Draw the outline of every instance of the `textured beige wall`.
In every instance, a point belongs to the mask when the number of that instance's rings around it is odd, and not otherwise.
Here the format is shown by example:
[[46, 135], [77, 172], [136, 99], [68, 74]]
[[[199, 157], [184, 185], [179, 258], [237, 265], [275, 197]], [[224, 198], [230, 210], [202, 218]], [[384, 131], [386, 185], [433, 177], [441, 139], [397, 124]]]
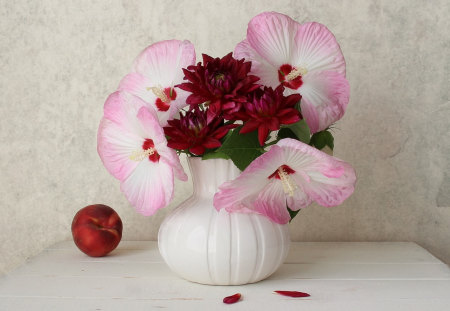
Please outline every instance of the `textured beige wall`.
[[128, 71], [132, 61], [143, 48], [156, 41], [173, 38], [191, 40], [198, 51], [221, 57], [232, 49], [245, 35], [246, 25], [250, 18], [264, 10], [274, 10], [288, 14], [299, 21], [316, 21], [324, 23], [335, 33], [346, 57], [348, 77], [351, 85], [351, 99], [346, 116], [337, 124], [335, 155], [353, 164], [359, 176], [356, 193], [343, 206], [330, 209], [315, 207], [302, 211], [291, 225], [293, 239], [313, 241], [415, 241], [450, 264], [450, 184], [449, 23], [449, 1], [272, 1], [103, 1], [12, 1], [0, 0], [0, 125], [1, 155], [0, 196], [0, 273], [7, 271], [53, 243], [70, 237], [70, 223], [77, 209], [92, 203], [105, 203], [116, 209], [124, 221], [124, 239], [155, 239], [160, 222], [171, 208], [190, 194], [190, 184], [177, 185], [175, 204], [151, 218], [144, 218], [134, 212], [120, 192], [117, 181], [105, 171], [96, 152], [96, 132], [104, 100]]

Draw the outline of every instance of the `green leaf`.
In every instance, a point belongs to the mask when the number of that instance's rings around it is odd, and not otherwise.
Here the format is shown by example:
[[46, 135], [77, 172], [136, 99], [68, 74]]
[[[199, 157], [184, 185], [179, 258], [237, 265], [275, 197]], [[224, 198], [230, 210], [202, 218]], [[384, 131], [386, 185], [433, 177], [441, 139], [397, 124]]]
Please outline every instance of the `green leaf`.
[[287, 128], [282, 128], [278, 131], [277, 138], [279, 140], [286, 138], [298, 139], [294, 132], [291, 129]]
[[287, 208], [291, 218], [289, 222], [291, 222], [292, 221], [294, 217], [296, 217], [298, 213], [299, 213], [301, 209], [300, 209], [296, 211], [291, 210], [288, 206]]
[[291, 130], [295, 135], [297, 139], [304, 143], [309, 144], [310, 140], [310, 130], [305, 120], [301, 120], [293, 124], [283, 126], [283, 128], [287, 128]]
[[318, 132], [311, 136], [310, 145], [315, 147], [320, 150], [324, 148], [325, 146], [329, 146], [333, 151], [334, 147], [334, 138], [331, 133], [327, 130], [323, 130], [325, 131]]
[[263, 148], [259, 144], [257, 130], [246, 134], [239, 134], [241, 127], [237, 127], [239, 128], [234, 129], [230, 135], [226, 138], [221, 147], [218, 148], [216, 152], [226, 154], [234, 163], [242, 172], [251, 162], [264, 153]]
[[214, 159], [222, 158], [223, 159], [230, 159], [230, 158], [227, 154], [220, 152], [215, 151], [217, 152], [212, 152], [204, 153], [202, 157], [203, 160]]
[[[218, 152], [218, 148], [214, 149], [207, 149], [205, 153], [203, 154], [202, 158], [203, 160], [214, 159], [222, 158], [223, 159], [230, 159], [230, 157], [226, 154], [222, 152]], [[222, 144], [232, 134], [232, 131], [230, 131], [220, 140]], [[233, 121], [227, 121], [230, 122], [235, 122]]]

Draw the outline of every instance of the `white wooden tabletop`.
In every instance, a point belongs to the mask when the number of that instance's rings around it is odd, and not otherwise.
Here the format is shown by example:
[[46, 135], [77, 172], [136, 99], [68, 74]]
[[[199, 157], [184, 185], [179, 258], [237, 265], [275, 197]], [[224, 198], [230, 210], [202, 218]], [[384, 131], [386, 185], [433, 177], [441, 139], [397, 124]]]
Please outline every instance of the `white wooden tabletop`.
[[[390, 242], [376, 243], [372, 242], [356, 243], [292, 243], [290, 253], [284, 265], [270, 278], [258, 283], [241, 286], [209, 286], [192, 283], [179, 278], [171, 272], [160, 257], [156, 242], [141, 242], [122, 241], [118, 248], [106, 258], [90, 258], [79, 251], [71, 240], [58, 244], [46, 250], [23, 266], [0, 278], [0, 310], [108, 310], [217, 310], [343, 310], [347, 311], [396, 310], [415, 311], [450, 310], [450, 268], [415, 243]], [[294, 290], [310, 293], [310, 298], [291, 298], [274, 294], [273, 290]], [[223, 305], [222, 298], [240, 292], [244, 298], [234, 305]]]

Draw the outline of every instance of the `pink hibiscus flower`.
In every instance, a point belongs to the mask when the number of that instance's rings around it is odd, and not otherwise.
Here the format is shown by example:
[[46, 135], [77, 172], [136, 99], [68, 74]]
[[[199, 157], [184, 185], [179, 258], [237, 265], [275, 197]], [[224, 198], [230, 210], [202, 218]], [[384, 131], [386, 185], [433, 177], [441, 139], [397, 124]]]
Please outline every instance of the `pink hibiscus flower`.
[[166, 206], [171, 200], [173, 196], [174, 180], [174, 175], [181, 180], [187, 180], [187, 176], [184, 172], [176, 152], [167, 146], [167, 141], [154, 110], [137, 97], [125, 92], [115, 92], [109, 96], [105, 103], [104, 110], [104, 116], [99, 125], [97, 146], [98, 152], [105, 167], [112, 175], [120, 181], [122, 191], [138, 212], [146, 216], [154, 214], [157, 210]]
[[275, 88], [280, 84], [284, 85], [286, 94], [298, 93], [302, 96], [301, 111], [312, 133], [324, 130], [343, 116], [349, 100], [349, 84], [345, 77], [345, 61], [339, 46], [333, 34], [323, 25], [315, 22], [300, 24], [283, 14], [272, 12], [267, 12], [258, 15], [249, 22], [247, 33], [247, 38], [237, 45], [234, 52], [234, 58], [244, 58], [252, 63], [251, 73], [259, 77], [262, 84]]
[[314, 201], [323, 206], [329, 207], [339, 205], [353, 193], [356, 180], [355, 172], [349, 164], [322, 152], [297, 140], [287, 138], [281, 140], [268, 151], [255, 160], [235, 179], [221, 185], [214, 198], [214, 205], [217, 210], [224, 208], [229, 212], [255, 212], [266, 216], [276, 223], [284, 224], [289, 222], [290, 216], [286, 206], [293, 210], [297, 210], [308, 206]]
[[182, 83], [184, 75], [182, 69], [194, 64], [196, 59], [194, 46], [188, 41], [169, 40], [159, 42], [151, 45], [144, 50], [137, 58], [134, 63], [132, 72], [123, 78], [118, 89], [128, 92], [139, 97], [155, 110], [162, 126], [167, 125], [167, 120], [172, 119], [178, 112], [180, 108], [186, 106], [186, 99], [189, 93], [174, 86]]

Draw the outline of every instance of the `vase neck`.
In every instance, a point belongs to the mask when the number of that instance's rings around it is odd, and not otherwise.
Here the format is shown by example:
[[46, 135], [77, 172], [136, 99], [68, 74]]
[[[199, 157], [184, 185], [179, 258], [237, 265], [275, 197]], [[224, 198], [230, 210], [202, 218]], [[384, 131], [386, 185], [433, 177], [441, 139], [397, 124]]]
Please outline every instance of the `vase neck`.
[[194, 195], [200, 195], [205, 196], [214, 195], [217, 191], [219, 186], [223, 183], [239, 176], [240, 171], [231, 160], [219, 159], [215, 159], [203, 160], [198, 157], [189, 157], [188, 161], [193, 181]]

